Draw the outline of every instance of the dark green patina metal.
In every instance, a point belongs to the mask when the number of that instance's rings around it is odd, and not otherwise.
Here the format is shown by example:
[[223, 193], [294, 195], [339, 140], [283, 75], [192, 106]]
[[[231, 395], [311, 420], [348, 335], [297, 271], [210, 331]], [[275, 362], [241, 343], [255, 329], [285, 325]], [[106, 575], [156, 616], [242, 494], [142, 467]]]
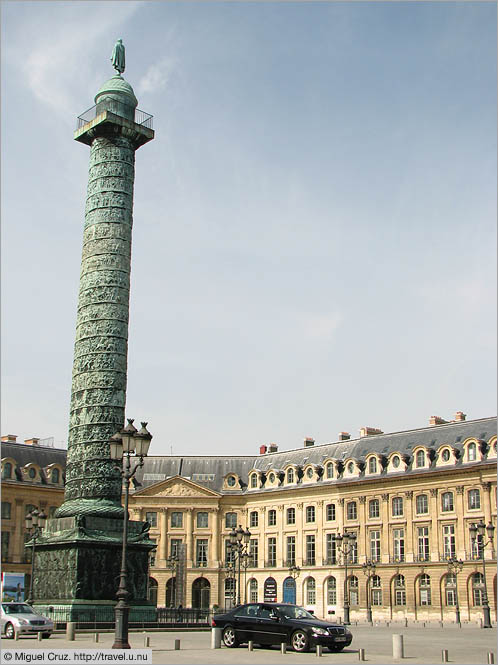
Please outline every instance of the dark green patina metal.
[[[107, 603], [112, 612], [119, 576], [123, 515], [121, 500], [122, 478], [109, 453], [109, 438], [123, 427], [125, 416], [131, 248], [135, 150], [155, 136], [152, 128], [135, 122], [136, 98], [132, 88], [118, 73], [103, 85], [95, 97], [96, 112], [90, 121], [79, 126], [74, 139], [91, 146], [73, 366], [65, 494], [65, 499], [36, 545], [36, 568], [39, 572], [34, 578], [34, 595], [37, 605], [55, 604], [74, 607], [76, 621], [78, 610]], [[132, 606], [147, 606], [148, 553], [155, 546], [148, 536], [148, 523], [131, 521], [129, 525], [129, 588], [132, 594]]]

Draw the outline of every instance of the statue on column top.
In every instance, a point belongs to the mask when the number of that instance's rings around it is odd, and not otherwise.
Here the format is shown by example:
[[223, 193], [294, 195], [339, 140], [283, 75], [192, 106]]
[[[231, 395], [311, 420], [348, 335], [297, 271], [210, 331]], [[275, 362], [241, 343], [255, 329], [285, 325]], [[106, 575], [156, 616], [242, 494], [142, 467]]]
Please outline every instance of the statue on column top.
[[123, 73], [125, 69], [125, 48], [122, 42], [122, 39], [118, 39], [114, 47], [111, 55], [111, 59], [113, 67], [118, 73], [119, 75]]

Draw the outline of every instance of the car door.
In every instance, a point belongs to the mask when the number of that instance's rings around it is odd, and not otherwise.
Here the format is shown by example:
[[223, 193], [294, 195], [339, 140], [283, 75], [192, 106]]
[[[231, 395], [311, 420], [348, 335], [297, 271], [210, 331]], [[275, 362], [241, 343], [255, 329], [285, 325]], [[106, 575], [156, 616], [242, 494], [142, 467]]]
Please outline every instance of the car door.
[[278, 610], [275, 606], [265, 604], [261, 604], [258, 616], [258, 637], [254, 640], [262, 644], [279, 644], [283, 641], [286, 641], [286, 637], [285, 628], [282, 624], [280, 614]]
[[239, 641], [244, 642], [253, 639], [254, 632], [257, 631], [257, 621], [259, 606], [258, 604], [250, 604], [248, 605], [244, 605], [234, 611], [233, 619], [234, 627]]

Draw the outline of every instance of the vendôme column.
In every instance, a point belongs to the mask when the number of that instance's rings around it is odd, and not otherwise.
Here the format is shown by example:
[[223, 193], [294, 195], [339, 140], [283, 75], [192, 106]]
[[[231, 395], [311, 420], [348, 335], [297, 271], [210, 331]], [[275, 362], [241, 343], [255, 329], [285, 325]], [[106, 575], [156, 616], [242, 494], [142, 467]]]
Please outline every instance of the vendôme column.
[[[122, 536], [121, 476], [109, 454], [109, 438], [124, 426], [125, 416], [133, 196], [136, 149], [154, 138], [151, 116], [137, 110], [137, 100], [131, 86], [122, 76], [125, 66], [124, 47], [119, 39], [111, 57], [117, 73], [103, 85], [95, 97], [95, 106], [80, 117], [74, 139], [90, 146], [90, 157], [73, 367], [65, 494], [65, 499], [52, 520], [48, 520], [45, 536], [37, 547], [36, 569], [41, 573], [34, 580], [34, 600], [37, 605], [70, 605], [73, 618], [77, 618], [78, 612], [99, 606], [113, 608], [119, 573], [119, 554]], [[147, 588], [148, 554], [153, 545], [145, 522], [129, 523], [129, 587], [136, 605], [146, 604]]]

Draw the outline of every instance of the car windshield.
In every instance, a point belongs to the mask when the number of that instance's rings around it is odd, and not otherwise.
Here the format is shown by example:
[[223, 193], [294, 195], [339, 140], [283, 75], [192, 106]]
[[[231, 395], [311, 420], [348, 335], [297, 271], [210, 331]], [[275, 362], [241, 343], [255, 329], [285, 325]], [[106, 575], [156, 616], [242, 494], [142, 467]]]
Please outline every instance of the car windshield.
[[316, 617], [305, 609], [303, 607], [291, 605], [279, 605], [278, 608], [281, 613], [285, 618], [292, 619], [315, 619]]
[[26, 604], [14, 603], [3, 603], [2, 606], [3, 609], [6, 614], [32, 614], [33, 610], [30, 606]]

